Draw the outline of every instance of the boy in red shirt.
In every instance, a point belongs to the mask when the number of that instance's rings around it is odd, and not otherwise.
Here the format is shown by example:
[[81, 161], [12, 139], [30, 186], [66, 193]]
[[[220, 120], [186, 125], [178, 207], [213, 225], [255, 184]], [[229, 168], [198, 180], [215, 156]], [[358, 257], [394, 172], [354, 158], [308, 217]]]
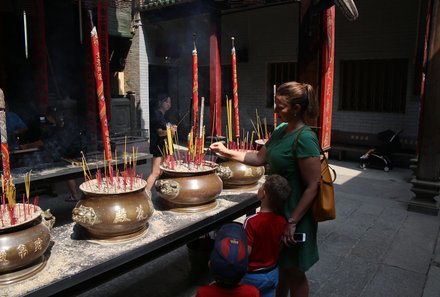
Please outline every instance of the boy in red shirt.
[[291, 188], [287, 180], [283, 177], [279, 175], [270, 175], [266, 177], [265, 183], [258, 190], [257, 196], [261, 203], [260, 212], [245, 219], [244, 225], [247, 235], [249, 256], [247, 273], [240, 282], [253, 285], [258, 288], [262, 297], [273, 297], [278, 283], [278, 269], [277, 265], [279, 253], [281, 248], [281, 238], [287, 222], [284, 216], [279, 214], [285, 201], [290, 197], [291, 192]]
[[216, 235], [213, 252], [212, 250], [209, 264], [211, 272], [216, 282], [209, 285], [203, 286], [198, 289], [196, 297], [222, 297], [226, 296], [237, 297], [260, 297], [259, 291], [254, 286], [246, 284], [239, 284], [247, 269], [248, 260], [247, 241], [246, 234], [242, 225], [238, 223], [228, 223], [220, 228]]

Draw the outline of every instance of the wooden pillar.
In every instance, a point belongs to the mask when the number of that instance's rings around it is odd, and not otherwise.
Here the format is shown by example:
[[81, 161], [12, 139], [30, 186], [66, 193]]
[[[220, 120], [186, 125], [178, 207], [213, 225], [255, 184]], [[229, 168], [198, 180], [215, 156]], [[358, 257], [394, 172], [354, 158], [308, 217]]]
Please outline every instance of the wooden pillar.
[[36, 97], [40, 108], [43, 112], [48, 105], [48, 55], [46, 43], [46, 34], [44, 1], [34, 0], [33, 2], [33, 12], [34, 16], [32, 19], [32, 35], [33, 39], [31, 51], [32, 55], [30, 58], [32, 62], [34, 75]]
[[216, 136], [222, 136], [222, 124], [221, 83], [221, 72], [220, 51], [219, 47], [220, 31], [220, 14], [213, 12], [210, 19], [211, 23], [210, 42], [210, 126], [209, 135]]
[[415, 193], [415, 197], [410, 202], [407, 210], [437, 215], [439, 211], [439, 205], [434, 197], [440, 195], [440, 99], [440, 85], [437, 80], [440, 76], [440, 6], [439, 1], [432, 1], [432, 10], [430, 20], [430, 30], [428, 42], [427, 65], [425, 80], [423, 104], [420, 111], [423, 115], [423, 119], [419, 124], [419, 154], [416, 172], [416, 176], [411, 182], [413, 185], [411, 191]]
[[[300, 4], [299, 47], [298, 58], [298, 81], [304, 83], [310, 84], [315, 90], [316, 94], [320, 94], [321, 53], [322, 45], [322, 40], [321, 36], [322, 28], [322, 10], [315, 9], [313, 5], [313, 0], [302, 0]], [[312, 119], [306, 119], [307, 124], [313, 126], [317, 126], [317, 121]]]

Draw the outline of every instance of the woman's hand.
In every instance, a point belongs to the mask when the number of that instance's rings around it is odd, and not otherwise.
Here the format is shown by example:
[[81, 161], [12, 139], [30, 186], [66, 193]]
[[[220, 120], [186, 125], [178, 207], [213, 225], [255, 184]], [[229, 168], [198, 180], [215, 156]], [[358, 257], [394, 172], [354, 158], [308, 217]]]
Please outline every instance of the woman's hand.
[[287, 246], [291, 246], [297, 243], [296, 242], [294, 239], [294, 235], [296, 230], [296, 224], [287, 223], [284, 231], [282, 239], [285, 245]]
[[210, 145], [210, 149], [216, 153], [217, 153], [221, 155], [226, 152], [227, 149], [222, 142], [215, 142]]

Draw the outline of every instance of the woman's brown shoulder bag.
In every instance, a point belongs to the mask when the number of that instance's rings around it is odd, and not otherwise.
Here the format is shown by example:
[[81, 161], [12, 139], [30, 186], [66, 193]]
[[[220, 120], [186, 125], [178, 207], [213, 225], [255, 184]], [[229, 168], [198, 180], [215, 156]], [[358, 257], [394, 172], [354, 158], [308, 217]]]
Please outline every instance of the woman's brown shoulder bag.
[[[336, 179], [336, 173], [334, 169], [329, 166], [328, 160], [326, 156], [321, 147], [320, 148], [321, 176], [321, 178], [318, 193], [311, 207], [312, 209], [314, 219], [316, 222], [320, 222], [328, 220], [332, 220], [336, 218], [335, 204], [334, 195], [334, 186], [333, 184]], [[295, 141], [294, 146], [294, 152], [296, 158], [296, 149], [298, 140], [300, 135], [304, 129], [301, 129], [298, 134]]]

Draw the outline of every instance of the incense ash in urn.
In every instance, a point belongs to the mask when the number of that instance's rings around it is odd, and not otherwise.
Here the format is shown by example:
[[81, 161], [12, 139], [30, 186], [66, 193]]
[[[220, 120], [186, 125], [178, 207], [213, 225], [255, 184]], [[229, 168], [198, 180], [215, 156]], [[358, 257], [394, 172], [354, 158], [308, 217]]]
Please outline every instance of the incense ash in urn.
[[53, 217], [49, 210], [44, 212], [36, 205], [17, 203], [12, 209], [6, 204], [0, 208], [1, 217], [0, 236], [0, 285], [6, 285], [20, 281], [32, 276], [44, 268], [46, 262], [45, 253], [50, 243], [50, 230], [55, 222], [55, 217]]
[[167, 167], [162, 166], [163, 174], [161, 178], [155, 182], [155, 186], [158, 193], [165, 205], [170, 209], [175, 211], [191, 213], [209, 210], [217, 206], [216, 197], [221, 193], [223, 186], [222, 180], [216, 175], [217, 163], [205, 161], [200, 164], [192, 162], [176, 162], [173, 170]]
[[81, 184], [80, 187], [84, 194], [84, 198], [78, 202], [76, 206], [72, 211], [72, 219], [78, 224], [85, 228], [87, 234], [90, 239], [107, 240], [113, 241], [124, 240], [130, 240], [142, 234], [147, 229], [148, 221], [153, 212], [151, 200], [151, 192], [145, 190], [146, 185], [146, 181], [138, 177], [123, 178], [125, 177], [115, 177], [110, 180], [109, 178], [97, 179], [90, 180]]

